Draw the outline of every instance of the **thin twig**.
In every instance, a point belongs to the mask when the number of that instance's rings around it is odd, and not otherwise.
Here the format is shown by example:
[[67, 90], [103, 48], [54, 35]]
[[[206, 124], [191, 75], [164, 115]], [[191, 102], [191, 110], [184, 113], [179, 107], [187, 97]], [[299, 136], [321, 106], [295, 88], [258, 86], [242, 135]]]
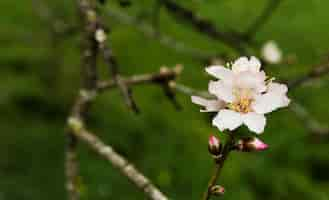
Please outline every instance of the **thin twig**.
[[99, 155], [110, 162], [114, 168], [116, 168], [125, 176], [135, 185], [144, 192], [147, 197], [152, 200], [166, 200], [168, 199], [151, 181], [140, 172], [127, 160], [123, 156], [118, 153], [109, 145], [104, 144], [102, 140], [92, 133], [88, 131], [83, 127], [83, 123], [77, 119], [70, 119], [71, 127], [76, 137], [83, 141]]
[[[93, 149], [112, 163], [114, 167], [118, 168], [123, 175], [124, 175], [148, 196], [151, 200], [167, 200], [168, 198], [161, 193], [150, 181], [123, 157], [114, 151], [111, 146], [105, 145], [100, 139], [84, 129], [84, 117], [92, 101], [96, 96], [98, 92], [104, 91], [106, 89], [112, 89], [118, 87], [117, 83], [113, 79], [108, 81], [99, 81], [97, 85], [97, 90], [81, 90], [80, 94], [77, 99], [72, 110], [72, 113], [68, 120], [68, 129], [70, 136], [69, 138], [73, 145], [72, 147], [68, 148], [67, 157], [67, 174], [68, 180], [67, 187], [69, 194], [69, 200], [79, 200], [79, 194], [77, 184], [78, 177], [76, 155], [76, 146], [78, 138], [79, 139], [84, 141]], [[123, 79], [124, 84], [131, 86], [134, 85], [150, 83], [161, 84], [159, 85], [166, 84], [170, 81], [175, 80], [178, 75], [180, 74], [181, 68], [178, 66], [173, 69], [162, 70], [158, 73], [139, 75], [132, 76], [132, 77]]]
[[[78, 0], [77, 2], [79, 10], [80, 15], [83, 20], [83, 33], [84, 37], [83, 39], [84, 45], [82, 61], [82, 71], [83, 79], [82, 88], [79, 95], [76, 100], [74, 104], [70, 115], [68, 119], [73, 118], [71, 117], [77, 118], [83, 122], [89, 109], [91, 100], [94, 96], [96, 92], [97, 86], [97, 70], [96, 66], [97, 56], [97, 45], [94, 39], [93, 34], [96, 27], [95, 19], [91, 15], [90, 8], [88, 4], [87, 0]], [[80, 200], [80, 195], [78, 183], [78, 172], [77, 149], [77, 139], [72, 130], [73, 129], [68, 128], [67, 135], [68, 139], [68, 143], [66, 151], [66, 172], [67, 184], [68, 200]]]
[[[129, 76], [131, 77], [122, 78], [122, 80], [126, 85], [131, 86], [143, 84], [147, 84], [151, 83], [158, 84], [165, 84], [176, 79], [178, 77], [182, 70], [180, 66], [176, 66], [175, 68], [167, 68], [167, 70], [160, 70], [159, 72], [155, 73], [137, 75]], [[116, 87], [116, 83], [112, 80], [105, 80], [107, 81], [102, 81], [98, 82], [98, 86], [97, 86], [99, 91], [102, 91]]]
[[[110, 48], [105, 44], [105, 40], [101, 42], [99, 42], [99, 47], [101, 51], [103, 54], [104, 59], [106, 62], [111, 72], [113, 79], [121, 92], [122, 95], [127, 106], [135, 112], [138, 112], [138, 109], [136, 104], [132, 96], [131, 90], [130, 89], [123, 81], [121, 77], [118, 72], [118, 68], [117, 63]], [[99, 28], [98, 32], [100, 30]]]

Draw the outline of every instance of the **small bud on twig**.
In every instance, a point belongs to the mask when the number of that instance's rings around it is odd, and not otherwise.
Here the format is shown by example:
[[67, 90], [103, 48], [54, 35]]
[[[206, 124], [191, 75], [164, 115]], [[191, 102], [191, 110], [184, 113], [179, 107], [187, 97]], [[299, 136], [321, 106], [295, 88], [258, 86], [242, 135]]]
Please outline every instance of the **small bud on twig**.
[[249, 138], [240, 139], [237, 144], [236, 143], [235, 149], [239, 151], [245, 152], [262, 151], [267, 149], [268, 147], [268, 145], [263, 142], [259, 139], [255, 137], [247, 137]]
[[211, 194], [217, 196], [222, 196], [225, 192], [225, 188], [219, 185], [214, 185], [216, 186], [212, 186], [210, 189]]
[[208, 144], [208, 149], [211, 154], [215, 156], [218, 156], [221, 152], [221, 145], [220, 141], [216, 136], [212, 135], [209, 137]]

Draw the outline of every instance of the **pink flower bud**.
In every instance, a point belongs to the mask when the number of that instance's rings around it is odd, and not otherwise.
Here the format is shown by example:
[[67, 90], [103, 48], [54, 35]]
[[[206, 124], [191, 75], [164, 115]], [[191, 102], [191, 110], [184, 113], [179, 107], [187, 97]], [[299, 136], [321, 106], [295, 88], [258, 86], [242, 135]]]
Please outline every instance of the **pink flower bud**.
[[209, 152], [213, 155], [219, 155], [221, 151], [221, 145], [220, 141], [216, 136], [212, 135], [210, 135], [208, 142], [208, 148]]
[[240, 139], [237, 144], [236, 148], [237, 150], [245, 152], [260, 151], [266, 150], [268, 147], [268, 145], [263, 142], [259, 139], [255, 137], [247, 137], [249, 138]]
[[220, 196], [224, 194], [225, 192], [225, 188], [219, 185], [214, 185], [216, 186], [212, 186], [210, 190], [212, 192], [210, 193], [216, 196]]

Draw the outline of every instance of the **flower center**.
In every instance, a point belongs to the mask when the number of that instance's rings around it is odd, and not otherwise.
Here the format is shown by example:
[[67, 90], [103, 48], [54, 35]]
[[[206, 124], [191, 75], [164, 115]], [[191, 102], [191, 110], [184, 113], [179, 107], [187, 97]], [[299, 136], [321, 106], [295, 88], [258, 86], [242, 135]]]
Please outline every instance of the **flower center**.
[[235, 91], [236, 101], [234, 102], [229, 105], [229, 108], [237, 112], [243, 113], [247, 113], [252, 111], [251, 104], [253, 100], [253, 98], [251, 98], [251, 90], [247, 89], [241, 90], [242, 89]]
[[247, 113], [252, 111], [251, 107], [252, 99], [248, 98], [244, 98], [240, 99], [238, 101], [234, 102], [228, 106], [231, 108], [231, 109], [237, 112], [243, 113]]

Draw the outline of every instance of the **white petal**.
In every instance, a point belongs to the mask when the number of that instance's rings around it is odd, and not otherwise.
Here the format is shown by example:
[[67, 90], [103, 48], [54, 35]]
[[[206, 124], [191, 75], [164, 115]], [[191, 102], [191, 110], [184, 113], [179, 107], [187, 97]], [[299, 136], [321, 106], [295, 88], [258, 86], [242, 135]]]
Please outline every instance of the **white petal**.
[[233, 74], [231, 70], [219, 65], [213, 65], [215, 66], [211, 66], [206, 68], [206, 72], [215, 77], [222, 80], [226, 80], [231, 82], [233, 78]]
[[271, 112], [279, 108], [288, 106], [288, 105], [290, 102], [289, 98], [287, 97], [285, 93], [282, 93], [282, 90], [271, 90], [273, 91], [268, 91], [268, 92], [262, 95], [259, 95], [254, 97], [255, 99], [252, 105], [253, 110], [257, 113], [262, 114]]
[[224, 109], [220, 111], [213, 120], [212, 123], [215, 126], [221, 131], [225, 130], [226, 129], [233, 130], [237, 128], [243, 123], [243, 119], [241, 114], [232, 110]]
[[256, 92], [260, 93], [265, 91], [266, 90], [265, 79], [265, 73], [263, 72], [258, 72], [256, 73], [248, 71], [244, 71], [246, 72], [242, 72], [236, 75], [235, 81], [235, 85], [239, 88], [250, 89], [254, 89], [255, 91]]
[[241, 57], [235, 61], [232, 66], [232, 71], [235, 73], [239, 73], [245, 71], [247, 71], [249, 68], [249, 61], [247, 57]]
[[235, 97], [233, 94], [233, 87], [229, 84], [224, 83], [224, 81], [220, 80], [218, 81], [210, 81], [209, 84], [208, 89], [211, 94], [215, 95], [220, 99], [226, 102], [230, 102], [230, 103], [234, 101]]
[[199, 110], [202, 112], [216, 112], [223, 108], [225, 103], [223, 101], [217, 100], [211, 100], [196, 96], [192, 96], [191, 99], [193, 103], [206, 107], [205, 108], [204, 110]]
[[249, 70], [253, 72], [259, 72], [261, 67], [261, 63], [256, 57], [252, 56], [250, 59], [249, 64]]
[[249, 130], [254, 132], [258, 134], [259, 134], [263, 133], [266, 123], [266, 119], [264, 115], [255, 113], [253, 112], [249, 112], [251, 113], [244, 114], [243, 117], [243, 121], [245, 125], [249, 128]]
[[272, 82], [268, 84], [268, 90], [269, 92], [273, 92], [279, 94], [283, 94], [287, 93], [288, 89], [288, 88], [285, 84], [281, 84]]

